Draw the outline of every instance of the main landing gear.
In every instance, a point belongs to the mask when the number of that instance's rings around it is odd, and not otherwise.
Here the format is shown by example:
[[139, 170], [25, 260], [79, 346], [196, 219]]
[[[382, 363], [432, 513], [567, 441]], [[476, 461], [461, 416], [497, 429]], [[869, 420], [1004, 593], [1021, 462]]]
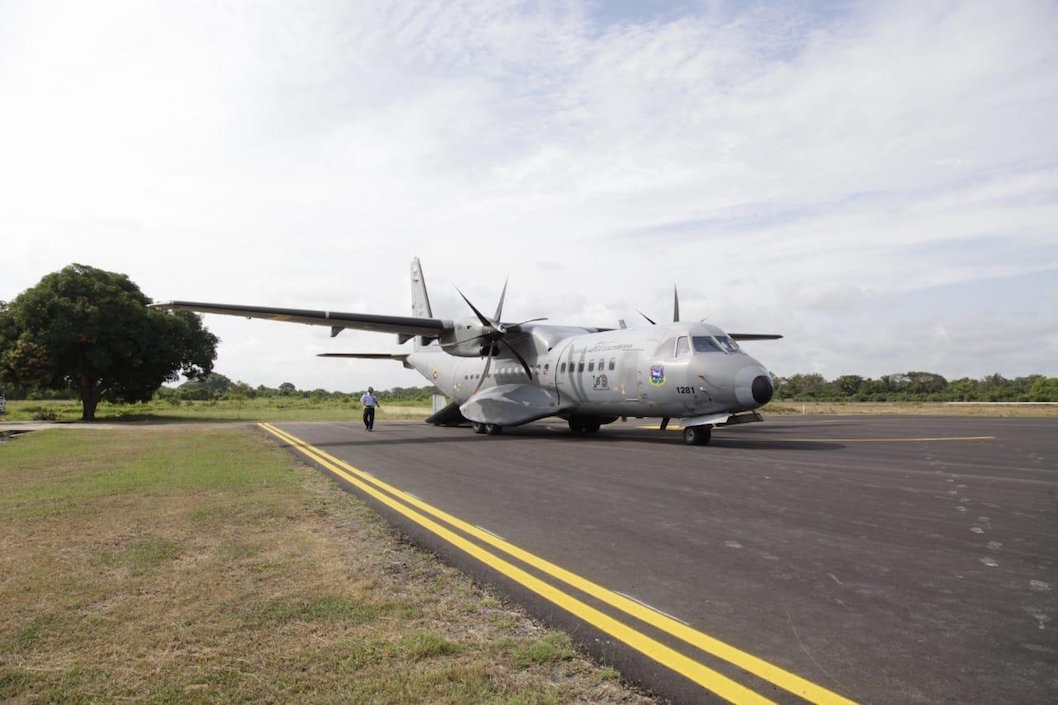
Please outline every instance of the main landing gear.
[[594, 433], [598, 432], [602, 424], [599, 420], [591, 418], [570, 417], [568, 420], [569, 429], [573, 432], [581, 432]]
[[683, 438], [688, 445], [703, 445], [708, 444], [711, 438], [711, 428], [708, 426], [688, 426], [683, 429]]
[[497, 435], [501, 434], [503, 427], [497, 424], [489, 423], [483, 423], [473, 422], [472, 426], [474, 433], [478, 434]]

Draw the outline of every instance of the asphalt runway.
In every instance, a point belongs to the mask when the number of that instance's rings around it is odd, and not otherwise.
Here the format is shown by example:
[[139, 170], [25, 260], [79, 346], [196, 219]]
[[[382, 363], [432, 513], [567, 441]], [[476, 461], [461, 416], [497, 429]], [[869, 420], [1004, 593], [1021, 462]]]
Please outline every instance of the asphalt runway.
[[764, 423], [714, 431], [710, 446], [686, 447], [678, 431], [649, 429], [645, 421], [612, 424], [595, 435], [574, 436], [555, 421], [504, 430], [502, 436], [475, 435], [466, 428], [436, 428], [417, 422], [382, 423], [370, 434], [358, 423], [280, 423], [281, 442], [296, 446], [368, 499], [416, 541], [524, 603], [532, 613], [571, 631], [581, 644], [651, 690], [680, 702], [705, 702], [1058, 703], [1058, 642], [1055, 619], [1058, 584], [1058, 420], [931, 417], [774, 417]]

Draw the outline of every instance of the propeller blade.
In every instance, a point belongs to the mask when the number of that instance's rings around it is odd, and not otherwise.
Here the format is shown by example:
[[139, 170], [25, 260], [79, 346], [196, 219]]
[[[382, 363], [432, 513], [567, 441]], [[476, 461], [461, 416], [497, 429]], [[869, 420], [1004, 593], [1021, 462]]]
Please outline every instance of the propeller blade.
[[534, 379], [529, 365], [522, 355], [509, 343], [504, 338], [499, 341], [504, 344], [517, 359], [521, 364], [526, 372], [530, 380]]
[[519, 323], [504, 327], [504, 333], [518, 333], [522, 332], [520, 327], [528, 323], [549, 320], [545, 317], [526, 320]]
[[675, 283], [674, 286], [674, 307], [673, 322], [679, 322], [679, 304], [678, 293]]
[[456, 286], [458, 292], [463, 299], [472, 310], [483, 325], [490, 328], [495, 328], [493, 322], [486, 318], [467, 298]]
[[647, 316], [637, 309], [637, 312], [652, 325], [656, 325], [655, 321], [649, 317]]
[[495, 346], [490, 346], [489, 353], [487, 357], [485, 366], [478, 383], [473, 394], [477, 394], [488, 375], [495, 350]]
[[497, 326], [500, 324], [503, 306], [509, 278], [509, 276], [505, 281], [501, 294], [494, 319], [492, 319], [496, 322]]

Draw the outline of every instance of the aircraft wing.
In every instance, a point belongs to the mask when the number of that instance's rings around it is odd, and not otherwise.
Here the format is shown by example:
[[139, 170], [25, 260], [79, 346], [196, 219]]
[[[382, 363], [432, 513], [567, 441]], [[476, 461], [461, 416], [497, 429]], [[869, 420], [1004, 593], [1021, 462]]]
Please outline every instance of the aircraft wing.
[[169, 310], [185, 310], [194, 312], [237, 316], [326, 326], [332, 328], [332, 337], [345, 328], [390, 333], [408, 337], [419, 336], [430, 338], [438, 337], [444, 330], [451, 328], [451, 323], [440, 319], [341, 312], [279, 308], [182, 301], [171, 301], [152, 305], [158, 308]]
[[780, 339], [784, 336], [777, 334], [757, 334], [735, 333], [729, 333], [728, 335], [733, 339], [737, 341], [770, 340]]

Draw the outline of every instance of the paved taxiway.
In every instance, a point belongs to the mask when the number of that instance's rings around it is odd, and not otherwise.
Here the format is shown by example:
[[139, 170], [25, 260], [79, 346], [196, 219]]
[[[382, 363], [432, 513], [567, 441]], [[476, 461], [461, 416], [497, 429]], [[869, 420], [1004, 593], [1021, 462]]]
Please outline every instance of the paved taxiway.
[[491, 437], [416, 423], [384, 423], [368, 434], [359, 423], [278, 424], [283, 442], [305, 441], [312, 458], [377, 493], [367, 496], [404, 530], [448, 560], [505, 589], [536, 613], [575, 632], [580, 641], [651, 688], [680, 701], [711, 701], [715, 692], [735, 701], [814, 702], [1058, 702], [1058, 420], [918, 417], [793, 417], [715, 432], [709, 447], [686, 447], [678, 432], [645, 429], [646, 422], [616, 423], [594, 436], [573, 436], [556, 424], [534, 424]]

